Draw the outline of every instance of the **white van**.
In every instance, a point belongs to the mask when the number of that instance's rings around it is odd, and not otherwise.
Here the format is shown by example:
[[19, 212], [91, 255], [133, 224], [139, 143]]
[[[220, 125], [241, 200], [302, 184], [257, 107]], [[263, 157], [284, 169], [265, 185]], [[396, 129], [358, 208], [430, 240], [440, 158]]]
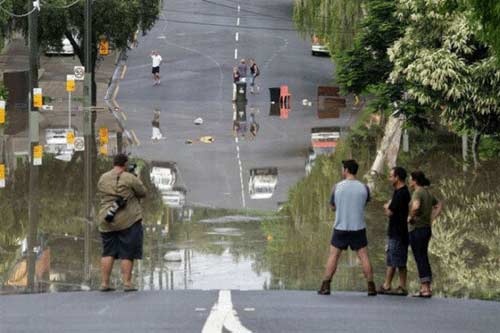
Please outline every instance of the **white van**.
[[250, 169], [250, 179], [248, 184], [249, 190], [249, 195], [251, 199], [267, 199], [271, 198], [276, 188], [278, 180], [278, 172], [277, 168], [260, 168], [256, 169]]

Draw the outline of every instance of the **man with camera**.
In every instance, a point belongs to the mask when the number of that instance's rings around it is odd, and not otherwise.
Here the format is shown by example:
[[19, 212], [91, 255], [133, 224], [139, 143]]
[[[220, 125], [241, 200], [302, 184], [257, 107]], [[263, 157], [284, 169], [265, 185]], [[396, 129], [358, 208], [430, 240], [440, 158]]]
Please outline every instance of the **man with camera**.
[[146, 188], [140, 180], [134, 173], [135, 165], [128, 167], [128, 157], [124, 154], [119, 154], [114, 157], [114, 165], [113, 169], [103, 174], [100, 178], [97, 185], [100, 198], [100, 207], [98, 215], [99, 229], [101, 234], [103, 247], [101, 263], [101, 270], [102, 276], [101, 291], [113, 291], [109, 284], [110, 277], [115, 259], [120, 259], [124, 291], [137, 291], [131, 282], [134, 259], [142, 259], [143, 238], [142, 211], [139, 199], [146, 197]]

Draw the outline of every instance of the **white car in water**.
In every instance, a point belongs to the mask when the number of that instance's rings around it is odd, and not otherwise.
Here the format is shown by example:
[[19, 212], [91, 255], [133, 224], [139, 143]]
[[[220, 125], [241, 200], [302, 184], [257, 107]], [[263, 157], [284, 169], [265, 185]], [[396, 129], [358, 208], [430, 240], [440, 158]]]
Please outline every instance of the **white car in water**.
[[256, 169], [250, 169], [250, 178], [248, 186], [249, 188], [249, 195], [251, 199], [267, 199], [271, 198], [274, 192], [277, 185], [278, 179], [278, 172], [277, 168], [260, 168]]
[[312, 39], [312, 48], [311, 46], [313, 56], [322, 55], [330, 55], [330, 51], [326, 45], [325, 41], [320, 38], [316, 36], [313, 36]]
[[171, 162], [152, 162], [152, 165], [150, 173], [150, 178], [153, 184], [157, 187], [160, 192], [168, 191], [172, 190], [177, 178], [176, 173], [176, 167], [175, 163]]
[[61, 41], [62, 46], [60, 49], [56, 46], [48, 45], [45, 50], [45, 54], [48, 55], [74, 55], [75, 53], [73, 47], [68, 38], [63, 38]]

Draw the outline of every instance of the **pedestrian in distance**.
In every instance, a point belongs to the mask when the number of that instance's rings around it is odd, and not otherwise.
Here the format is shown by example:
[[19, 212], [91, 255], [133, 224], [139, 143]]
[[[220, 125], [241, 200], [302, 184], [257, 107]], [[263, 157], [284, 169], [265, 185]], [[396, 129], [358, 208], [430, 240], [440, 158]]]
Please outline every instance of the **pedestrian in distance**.
[[248, 67], [245, 59], [241, 59], [240, 62], [237, 67], [238, 69], [239, 77], [239, 81], [241, 82], [245, 82], [246, 84], [246, 80], [248, 69]]
[[[386, 274], [384, 283], [378, 289], [378, 294], [387, 294], [404, 296], [408, 295], [407, 286], [407, 262], [409, 241], [407, 220], [408, 218], [409, 205], [411, 197], [406, 183], [407, 173], [405, 169], [401, 167], [395, 167], [390, 170], [389, 176], [389, 180], [394, 190], [391, 200], [384, 205], [385, 214], [389, 219], [387, 234], [386, 261]], [[397, 289], [392, 290], [392, 283], [396, 270], [398, 270], [399, 278], [399, 285]]]
[[240, 80], [240, 76], [239, 72], [238, 67], [233, 67], [233, 74], [232, 72], [233, 80], [233, 95], [232, 102], [236, 102], [237, 86], [237, 84]]
[[162, 62], [162, 58], [158, 51], [154, 50], [156, 51], [152, 51], [151, 55], [152, 63], [152, 72], [154, 83], [154, 85], [159, 85], [161, 81], [160, 78], [160, 66]]
[[259, 86], [256, 86], [255, 83], [256, 78], [260, 75], [260, 70], [257, 64], [253, 58], [251, 61], [250, 71], [251, 77], [250, 89], [250, 93], [254, 94], [259, 92], [260, 89]]
[[417, 267], [421, 285], [419, 292], [412, 296], [428, 298], [432, 297], [432, 272], [428, 255], [428, 248], [432, 233], [431, 227], [432, 223], [442, 210], [442, 203], [437, 200], [431, 193], [428, 188], [431, 184], [422, 171], [413, 171], [410, 177], [410, 187], [414, 190], [411, 199], [408, 219], [409, 229], [409, 238], [410, 244]]
[[252, 138], [254, 138], [256, 137], [259, 130], [260, 126], [257, 122], [255, 118], [255, 114], [253, 113], [251, 113], [250, 116], [250, 133], [252, 136]]
[[336, 272], [341, 253], [349, 247], [356, 252], [361, 263], [363, 272], [367, 281], [368, 291], [368, 296], [373, 296], [377, 295], [375, 284], [373, 280], [373, 272], [371, 264], [369, 260], [367, 247], [368, 243], [366, 235], [365, 208], [370, 199], [370, 192], [368, 187], [357, 179], [358, 163], [354, 160], [342, 161], [343, 169], [342, 173], [343, 179], [333, 187], [330, 203], [336, 214], [333, 233], [331, 241], [330, 252], [327, 262], [323, 281], [321, 287], [317, 293], [321, 295], [329, 295], [331, 282], [332, 278]]
[[97, 185], [100, 202], [100, 208], [97, 218], [102, 241], [101, 275], [102, 273], [101, 291], [106, 292], [116, 290], [110, 286], [110, 277], [115, 259], [121, 260], [121, 270], [124, 291], [137, 291], [132, 282], [132, 273], [134, 260], [142, 259], [143, 249], [143, 237], [142, 214], [140, 199], [146, 197], [146, 188], [135, 173], [135, 165], [128, 166], [128, 157], [124, 154], [119, 154], [114, 157], [112, 169], [101, 176]]
[[151, 138], [153, 142], [163, 139], [163, 134], [160, 128], [160, 111], [159, 109], [155, 109], [153, 113], [152, 128], [152, 136]]

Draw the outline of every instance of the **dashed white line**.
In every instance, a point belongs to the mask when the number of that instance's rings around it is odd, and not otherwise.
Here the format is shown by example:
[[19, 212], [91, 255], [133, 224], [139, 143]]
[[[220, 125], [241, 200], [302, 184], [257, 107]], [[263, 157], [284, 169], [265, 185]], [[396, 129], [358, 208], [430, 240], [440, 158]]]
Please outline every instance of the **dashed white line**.
[[234, 54], [234, 59], [237, 59], [238, 55], [238, 50], [236, 47]]
[[240, 19], [238, 16], [236, 25], [239, 26], [240, 24]]
[[240, 41], [239, 40], [239, 32], [236, 32], [235, 37], [236, 42]]
[[237, 6], [237, 11], [240, 12], [240, 5]]

